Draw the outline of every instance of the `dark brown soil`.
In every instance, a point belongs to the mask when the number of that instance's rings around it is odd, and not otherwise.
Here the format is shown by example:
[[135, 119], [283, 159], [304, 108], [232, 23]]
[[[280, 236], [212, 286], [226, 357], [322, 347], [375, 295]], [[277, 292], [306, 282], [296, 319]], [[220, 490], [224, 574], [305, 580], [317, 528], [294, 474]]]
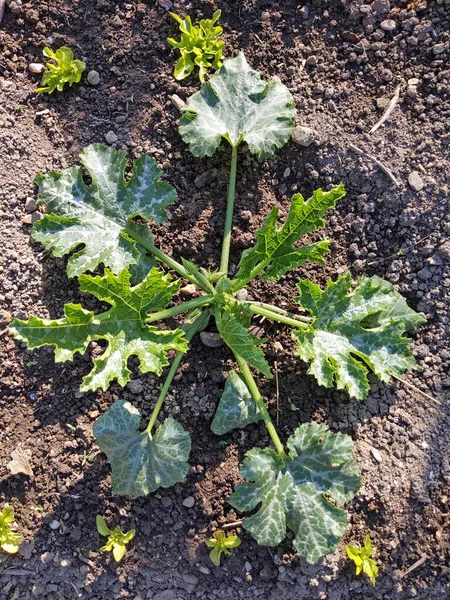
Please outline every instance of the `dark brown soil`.
[[[386, 385], [374, 381], [367, 402], [351, 401], [346, 394], [319, 387], [295, 358], [287, 329], [263, 323], [267, 356], [279, 369], [279, 431], [286, 438], [299, 423], [314, 420], [351, 435], [365, 485], [347, 508], [351, 525], [337, 552], [311, 567], [294, 554], [288, 540], [276, 549], [261, 548], [241, 530], [242, 546], [217, 569], [211, 565], [204, 542], [218, 525], [238, 519], [227, 501], [236, 481], [244, 452], [253, 446], [270, 444], [263, 426], [255, 425], [220, 439], [208, 429], [232, 359], [227, 349], [206, 349], [197, 338], [183, 365], [163, 413], [175, 416], [194, 437], [187, 482], [137, 501], [111, 495], [109, 466], [93, 441], [92, 424], [117, 398], [129, 399], [147, 417], [157, 397], [157, 378], [142, 375], [133, 364], [135, 383], [122, 390], [117, 384], [105, 393], [79, 393], [80, 380], [89, 369], [90, 355], [56, 366], [50, 349], [30, 352], [3, 330], [14, 315], [60, 316], [66, 301], [87, 301], [65, 274], [64, 262], [47, 255], [30, 237], [26, 199], [35, 197], [34, 174], [73, 165], [85, 144], [102, 141], [111, 130], [131, 157], [147, 152], [154, 156], [179, 194], [169, 222], [157, 230], [158, 244], [178, 258], [181, 254], [208, 268], [219, 263], [230, 152], [224, 147], [210, 160], [193, 159], [177, 132], [178, 113], [170, 98], [175, 93], [184, 99], [199, 87], [194, 76], [180, 85], [171, 77], [175, 58], [165, 39], [176, 30], [165, 10], [155, 0], [120, 2], [109, 0], [24, 0], [21, 14], [13, 15], [7, 7], [0, 31], [0, 241], [0, 354], [1, 384], [0, 509], [5, 501], [14, 506], [18, 527], [26, 541], [17, 557], [0, 554], [0, 598], [9, 600], [85, 598], [91, 600], [129, 599], [242, 598], [326, 600], [409, 599], [433, 600], [450, 598], [449, 335], [449, 274], [450, 6], [446, 0], [414, 2], [314, 0], [303, 7], [297, 1], [175, 2], [174, 11], [200, 18], [221, 7], [227, 58], [244, 49], [249, 63], [266, 77], [279, 76], [294, 94], [298, 124], [315, 128], [315, 142], [307, 148], [290, 143], [271, 160], [261, 163], [243, 149], [240, 156], [232, 261], [235, 265], [272, 204], [286, 215], [290, 194], [344, 182], [349, 194], [328, 217], [326, 234], [334, 241], [327, 266], [300, 269], [276, 283], [257, 283], [249, 290], [254, 298], [279, 304], [290, 301], [298, 279], [307, 276], [320, 283], [350, 267], [353, 274], [377, 274], [393, 282], [428, 322], [412, 339], [419, 369], [403, 379], [441, 402], [440, 406], [398, 380]], [[42, 47], [67, 45], [101, 75], [98, 87], [86, 82], [48, 98], [34, 94], [40, 76], [29, 73], [28, 64], [42, 60]], [[119, 566], [98, 550], [103, 541], [95, 529], [96, 513], [138, 534]], [[365, 577], [357, 578], [345, 555], [345, 543], [361, 543], [368, 532], [376, 548], [380, 574], [375, 590]], [[12, 476], [6, 466], [17, 444], [30, 451], [34, 477]], [[400, 102], [386, 124], [371, 136], [367, 133], [381, 115], [400, 84]], [[352, 152], [352, 143], [386, 163], [400, 182], [398, 189], [373, 162]], [[261, 387], [272, 415], [276, 417], [275, 382], [261, 379]], [[420, 192], [412, 188], [407, 179], [416, 170], [424, 186]], [[209, 169], [212, 181], [199, 189], [194, 180]], [[380, 28], [386, 18], [395, 21], [393, 33]], [[196, 499], [192, 509], [182, 505], [188, 495]]]

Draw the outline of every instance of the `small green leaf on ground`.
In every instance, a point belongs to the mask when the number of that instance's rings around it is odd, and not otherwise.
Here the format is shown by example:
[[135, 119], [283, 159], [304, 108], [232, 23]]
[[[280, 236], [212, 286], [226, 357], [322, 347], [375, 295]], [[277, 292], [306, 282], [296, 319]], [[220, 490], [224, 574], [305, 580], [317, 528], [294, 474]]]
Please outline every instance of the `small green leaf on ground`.
[[247, 452], [240, 474], [247, 482], [238, 485], [229, 502], [239, 511], [251, 511], [259, 507], [257, 512], [244, 520], [243, 525], [261, 545], [276, 546], [284, 539], [287, 527], [295, 533], [293, 547], [310, 563], [314, 563], [323, 555], [334, 551], [346, 528], [347, 520], [345, 512], [339, 507], [354, 496], [361, 483], [357, 464], [352, 457], [352, 441], [349, 436], [331, 433], [324, 425], [312, 423], [300, 425], [287, 441], [289, 455], [283, 458], [272, 450], [255, 448]]
[[80, 82], [82, 74], [86, 67], [85, 63], [79, 60], [75, 60], [72, 50], [66, 46], [62, 46], [54, 52], [48, 47], [44, 48], [43, 53], [46, 58], [50, 58], [52, 62], [47, 63], [47, 70], [43, 72], [41, 87], [37, 89], [37, 93], [46, 93], [50, 94], [57, 90], [62, 91], [67, 83], [70, 87], [75, 83]]
[[115, 527], [114, 530], [110, 530], [107, 525], [103, 516], [97, 514], [96, 521], [97, 530], [101, 536], [108, 536], [108, 540], [106, 544], [99, 549], [103, 552], [112, 552], [116, 562], [120, 562], [125, 554], [126, 546], [135, 536], [136, 530], [132, 529], [125, 533], [122, 532], [119, 527]]
[[11, 526], [14, 520], [14, 509], [6, 504], [0, 514], [0, 548], [10, 554], [16, 554], [19, 548], [19, 544], [22, 538], [21, 534], [11, 531]]
[[139, 411], [128, 402], [119, 400], [103, 415], [94, 424], [93, 431], [97, 444], [107, 456], [112, 468], [112, 492], [119, 495], [144, 496], [155, 491], [160, 487], [169, 487], [184, 480], [189, 470], [188, 460], [191, 442], [189, 435], [178, 422], [169, 417], [161, 424], [152, 437], [146, 432], [139, 431], [141, 417]]
[[215, 532], [213, 538], [205, 541], [206, 545], [212, 549], [209, 556], [214, 565], [220, 566], [221, 556], [222, 554], [227, 555], [231, 554], [231, 549], [238, 547], [241, 543], [239, 536], [231, 535], [227, 536], [223, 531], [220, 530]]
[[262, 226], [255, 234], [257, 242], [255, 246], [244, 251], [239, 266], [236, 278], [246, 281], [252, 278], [252, 270], [263, 267], [263, 274], [260, 279], [278, 279], [286, 272], [303, 264], [310, 259], [320, 263], [326, 262], [323, 257], [329, 250], [330, 241], [324, 240], [298, 248], [293, 246], [303, 235], [324, 228], [324, 222], [322, 218], [326, 211], [334, 207], [337, 201], [346, 194], [342, 184], [329, 191], [324, 192], [320, 189], [316, 190], [306, 202], [300, 194], [296, 194], [292, 197], [289, 213], [283, 226], [277, 230], [278, 208], [274, 207], [265, 220]]
[[83, 354], [91, 341], [104, 340], [109, 344], [104, 352], [95, 359], [92, 371], [84, 377], [81, 391], [101, 389], [106, 390], [112, 380], [116, 379], [121, 386], [125, 386], [130, 378], [131, 372], [127, 364], [130, 356], [136, 355], [140, 361], [139, 369], [144, 373], [153, 372], [160, 375], [164, 367], [168, 365], [167, 352], [171, 350], [187, 351], [187, 342], [182, 330], [159, 330], [155, 327], [145, 325], [145, 319], [148, 312], [162, 310], [181, 286], [179, 281], [172, 281], [170, 277], [155, 267], [142, 282], [134, 287], [130, 287], [130, 275], [126, 270], [117, 276], [106, 270], [104, 277], [93, 277], [85, 274], [79, 278], [80, 289], [111, 305], [110, 309], [97, 315], [78, 304], [67, 304], [64, 308], [64, 317], [56, 320], [47, 320], [32, 316], [26, 322], [15, 318], [9, 328], [17, 339], [26, 342], [30, 349], [46, 346], [55, 346], [55, 362], [65, 362], [73, 359], [75, 353]]
[[133, 171], [130, 180], [125, 182], [126, 153], [100, 144], [93, 144], [84, 149], [80, 156], [80, 162], [89, 174], [92, 184], [86, 185], [81, 167], [74, 167], [59, 173], [52, 171], [36, 178], [39, 189], [38, 202], [46, 204], [48, 214], [34, 224], [32, 237], [59, 258], [75, 251], [68, 260], [67, 273], [69, 277], [79, 276], [86, 271], [95, 271], [101, 263], [117, 275], [125, 269], [145, 259], [145, 251], [123, 231], [135, 216], [162, 222], [166, 219], [165, 208], [176, 200], [176, 192], [172, 186], [160, 180], [161, 172], [152, 157], [143, 155], [133, 163]]
[[372, 547], [369, 534], [366, 534], [364, 546], [361, 548], [348, 545], [346, 547], [347, 556], [356, 564], [356, 576], [363, 572], [370, 578], [373, 586], [376, 586], [376, 578], [378, 574], [378, 568], [375, 561], [371, 558], [376, 549]]
[[275, 81], [263, 82], [260, 74], [249, 66], [242, 51], [236, 58], [225, 61], [221, 69], [202, 85], [201, 90], [190, 97], [183, 108], [179, 131], [184, 141], [189, 144], [192, 154], [198, 157], [213, 156], [223, 137], [234, 147], [243, 140], [248, 144], [250, 152], [262, 159], [270, 157], [290, 139], [294, 129], [295, 110], [290, 92], [282, 83]]
[[312, 363], [307, 373], [314, 375], [320, 384], [330, 388], [335, 384], [338, 389], [347, 389], [350, 396], [360, 399], [367, 397], [369, 389], [367, 374], [370, 369], [382, 380], [387, 382], [392, 375], [399, 376], [406, 370], [417, 366], [410, 349], [410, 339], [401, 336], [406, 331], [415, 329], [425, 322], [423, 318], [408, 307], [405, 300], [390, 283], [376, 276], [361, 278], [351, 292], [352, 280], [350, 274], [346, 273], [338, 278], [335, 283], [329, 280], [324, 291], [310, 281], [300, 281], [298, 287], [299, 295], [296, 299], [302, 308], [307, 310], [316, 320], [307, 330], [293, 332], [294, 339], [298, 342], [297, 354], [303, 361]]
[[223, 393], [220, 400], [213, 420], [211, 426], [212, 431], [217, 435], [222, 435], [230, 431], [235, 428], [243, 428], [248, 424], [256, 422], [262, 418], [243, 378], [236, 371], [231, 371], [228, 375]]

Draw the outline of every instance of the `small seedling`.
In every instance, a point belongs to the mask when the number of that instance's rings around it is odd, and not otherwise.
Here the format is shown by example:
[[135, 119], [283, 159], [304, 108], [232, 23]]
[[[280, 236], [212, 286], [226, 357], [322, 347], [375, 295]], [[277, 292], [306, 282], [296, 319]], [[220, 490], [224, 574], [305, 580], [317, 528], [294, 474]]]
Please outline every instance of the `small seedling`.
[[81, 465], [81, 469], [82, 467], [83, 469], [87, 462], [91, 463], [94, 461], [94, 457], [92, 455], [88, 455], [86, 451], [87, 450], [83, 450], [83, 455]]
[[365, 541], [363, 548], [356, 547], [349, 545], [346, 546], [346, 551], [349, 558], [354, 561], [356, 568], [356, 575], [359, 575], [363, 571], [370, 579], [373, 586], [375, 586], [378, 573], [378, 568], [375, 561], [371, 557], [377, 549], [372, 547], [369, 534], [366, 534]]
[[16, 554], [19, 548], [19, 544], [22, 538], [22, 534], [11, 532], [11, 525], [14, 520], [14, 510], [11, 506], [6, 505], [0, 514], [0, 547], [6, 552], [10, 554]]
[[112, 551], [115, 561], [120, 562], [124, 556], [126, 548], [124, 547], [135, 537], [135, 529], [132, 529], [125, 534], [117, 527], [112, 530], [110, 530], [106, 524], [105, 520], [101, 515], [97, 515], [96, 522], [97, 529], [100, 535], [104, 536], [108, 536], [108, 540], [106, 544], [99, 549], [103, 552], [108, 552]]
[[78, 83], [81, 79], [82, 74], [86, 67], [85, 63], [79, 60], [75, 60], [72, 50], [65, 46], [63, 46], [54, 52], [48, 47], [44, 48], [43, 52], [44, 56], [54, 61], [54, 63], [48, 62], [46, 71], [44, 71], [41, 83], [41, 87], [36, 90], [39, 93], [46, 93], [50, 94], [57, 90], [61, 92], [66, 84], [73, 85], [73, 83]]
[[227, 555], [231, 554], [231, 549], [238, 547], [241, 543], [240, 537], [233, 535], [227, 536], [223, 531], [219, 530], [214, 533], [214, 537], [205, 541], [206, 545], [212, 549], [209, 555], [210, 559], [216, 566], [220, 566], [221, 556], [222, 554]]
[[199, 68], [199, 78], [202, 83], [209, 69], [217, 70], [222, 64], [222, 49], [225, 42], [217, 40], [223, 31], [222, 27], [214, 25], [221, 15], [221, 9], [214, 12], [212, 19], [202, 19], [199, 26], [193, 26], [189, 15], [184, 20], [178, 15], [174, 13], [169, 13], [179, 24], [179, 28], [182, 33], [181, 38], [178, 42], [173, 38], [168, 38], [167, 40], [171, 46], [179, 50], [181, 55], [174, 68], [174, 77], [178, 80], [184, 79], [190, 75], [197, 65]]

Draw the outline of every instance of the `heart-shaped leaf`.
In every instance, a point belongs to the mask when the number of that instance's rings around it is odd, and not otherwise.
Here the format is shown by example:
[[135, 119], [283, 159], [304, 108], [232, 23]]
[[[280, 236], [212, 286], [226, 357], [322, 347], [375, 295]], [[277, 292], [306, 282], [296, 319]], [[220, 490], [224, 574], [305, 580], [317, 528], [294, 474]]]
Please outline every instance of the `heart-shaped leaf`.
[[114, 403], [109, 410], [94, 423], [93, 432], [97, 443], [107, 457], [112, 469], [112, 489], [115, 494], [139, 497], [155, 491], [160, 487], [169, 487], [184, 480], [189, 470], [188, 460], [191, 442], [189, 435], [178, 422], [169, 417], [158, 428], [152, 438], [147, 432], [139, 432], [141, 418], [139, 411], [128, 402], [120, 400]]
[[360, 399], [367, 397], [369, 389], [367, 374], [370, 369], [383, 381], [388, 382], [391, 375], [401, 375], [406, 369], [415, 368], [416, 363], [409, 347], [410, 341], [402, 335], [405, 331], [415, 329], [425, 322], [423, 318], [408, 307], [405, 300], [390, 283], [376, 276], [360, 279], [351, 293], [352, 282], [350, 274], [346, 273], [338, 278], [336, 282], [328, 281], [324, 291], [310, 281], [301, 281], [298, 285], [299, 295], [295, 300], [317, 320], [305, 330], [292, 332], [298, 344], [297, 353], [303, 361], [311, 362], [308, 373], [313, 374], [321, 385], [347, 390], [351, 396]]
[[198, 157], [213, 156], [223, 137], [233, 146], [237, 146], [242, 140], [247, 143], [251, 152], [262, 159], [270, 157], [289, 140], [293, 132], [295, 111], [291, 95], [286, 87], [278, 81], [263, 82], [260, 74], [249, 66], [242, 52], [236, 58], [225, 61], [222, 67], [206, 82], [202, 84], [201, 90], [190, 97], [183, 108], [179, 131], [184, 141], [189, 144], [192, 154]]
[[75, 250], [68, 260], [67, 273], [70, 277], [78, 276], [87, 271], [94, 271], [101, 263], [117, 275], [125, 269], [145, 259], [145, 251], [123, 230], [136, 215], [162, 223], [166, 218], [165, 208], [176, 200], [176, 192], [169, 184], [160, 180], [161, 172], [153, 158], [144, 154], [134, 162], [132, 175], [129, 181], [125, 181], [126, 153], [100, 144], [93, 144], [84, 149], [80, 156], [80, 161], [91, 177], [91, 185], [86, 185], [81, 167], [73, 167], [60, 173], [52, 172], [36, 178], [39, 189], [39, 203], [46, 203], [47, 214], [34, 225], [31, 236], [58, 257], [62, 257]]
[[245, 519], [243, 524], [261, 545], [276, 546], [284, 539], [287, 527], [295, 533], [293, 544], [297, 551], [310, 563], [316, 562], [321, 556], [334, 550], [345, 531], [347, 522], [345, 513], [339, 506], [353, 497], [361, 483], [357, 464], [352, 457], [352, 441], [349, 436], [331, 433], [324, 425], [311, 423], [300, 425], [288, 440], [289, 456], [282, 457], [270, 449], [254, 448], [247, 453], [240, 474], [247, 482], [238, 485], [229, 502], [239, 511], [251, 511], [259, 506], [259, 510], [253, 515]]

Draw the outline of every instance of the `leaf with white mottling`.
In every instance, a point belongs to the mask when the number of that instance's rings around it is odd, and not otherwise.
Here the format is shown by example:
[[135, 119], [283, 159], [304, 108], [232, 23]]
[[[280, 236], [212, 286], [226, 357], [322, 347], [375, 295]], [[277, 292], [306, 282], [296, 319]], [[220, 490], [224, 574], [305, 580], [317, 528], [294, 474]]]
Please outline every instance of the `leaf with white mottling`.
[[59, 258], [75, 251], [68, 259], [67, 272], [70, 277], [78, 276], [87, 271], [94, 271], [101, 263], [117, 275], [126, 269], [143, 261], [149, 263], [144, 251], [123, 229], [137, 216], [162, 222], [166, 219], [165, 208], [176, 200], [176, 192], [169, 184], [160, 180], [161, 172], [153, 158], [144, 154], [133, 163], [133, 171], [129, 181], [125, 181], [126, 153], [100, 144], [94, 144], [85, 148], [80, 156], [80, 161], [91, 177], [91, 185], [86, 184], [80, 167], [67, 168], [61, 173], [52, 172], [36, 178], [39, 189], [38, 203], [45, 203], [48, 213], [34, 225], [31, 236]]
[[64, 362], [72, 359], [75, 353], [84, 353], [90, 342], [97, 340], [106, 340], [108, 344], [103, 353], [95, 359], [92, 371], [84, 377], [81, 391], [101, 389], [106, 390], [112, 380], [116, 379], [122, 387], [129, 381], [131, 372], [127, 365], [129, 357], [136, 355], [139, 359], [141, 372], [153, 372], [160, 375], [164, 367], [168, 365], [167, 352], [171, 350], [187, 351], [187, 343], [182, 330], [159, 330], [155, 327], [144, 325], [147, 312], [163, 310], [181, 285], [181, 281], [172, 281], [170, 276], [154, 268], [140, 284], [130, 287], [130, 275], [126, 270], [117, 277], [106, 269], [104, 277], [94, 277], [83, 274], [79, 279], [81, 291], [88, 292], [111, 305], [111, 309], [99, 314], [83, 309], [81, 305], [69, 304], [65, 305], [63, 318], [55, 320], [46, 320], [32, 316], [26, 322], [15, 318], [10, 327], [16, 339], [26, 342], [30, 349], [46, 346], [55, 346], [55, 362]]
[[325, 262], [323, 257], [329, 250], [330, 241], [323, 240], [297, 249], [294, 245], [301, 237], [311, 232], [316, 231], [324, 227], [323, 215], [337, 203], [346, 193], [342, 184], [324, 193], [321, 189], [314, 191], [312, 197], [305, 201], [301, 194], [296, 194], [292, 197], [289, 213], [283, 226], [277, 230], [278, 209], [274, 206], [262, 225], [255, 235], [257, 242], [255, 246], [244, 251], [239, 266], [236, 279], [246, 281], [253, 277], [252, 272], [256, 267], [263, 266], [261, 279], [279, 279], [283, 274], [292, 269], [300, 266], [309, 260], [321, 263]]
[[247, 425], [256, 422], [262, 418], [246, 384], [242, 377], [233, 370], [228, 375], [224, 390], [211, 425], [211, 430], [217, 435], [222, 435], [235, 428], [243, 428]]
[[262, 159], [270, 157], [289, 140], [293, 132], [295, 111], [291, 95], [286, 87], [278, 81], [265, 82], [261, 80], [261, 75], [249, 66], [242, 51], [237, 57], [226, 61], [218, 72], [201, 85], [201, 89], [189, 98], [182, 110], [183, 114], [180, 123], [179, 131], [184, 141], [189, 144], [192, 154], [198, 157], [213, 156], [223, 137], [233, 146], [237, 146], [242, 140], [248, 144], [250, 152]]
[[350, 395], [358, 399], [367, 397], [369, 389], [367, 374], [370, 369], [382, 380], [387, 382], [392, 375], [399, 376], [405, 371], [416, 366], [415, 360], [410, 350], [410, 341], [401, 335], [406, 331], [417, 328], [426, 321], [408, 307], [405, 300], [390, 283], [376, 276], [361, 278], [353, 291], [349, 291], [352, 284], [350, 273], [346, 273], [338, 278], [336, 282], [329, 281], [324, 291], [310, 281], [301, 281], [298, 285], [299, 295], [295, 300], [317, 320], [306, 330], [293, 332], [294, 339], [298, 342], [297, 354], [303, 360], [311, 363], [308, 373], [315, 376], [319, 384], [332, 388], [334, 383], [338, 389], [347, 389]]
[[189, 435], [178, 422], [169, 417], [160, 425], [153, 436], [139, 430], [141, 417], [139, 411], [128, 402], [120, 400], [114, 403], [109, 410], [94, 423], [93, 432], [97, 443], [107, 457], [112, 469], [112, 492], [120, 495], [143, 496], [155, 491], [160, 487], [169, 487], [184, 480], [189, 470], [188, 460], [191, 442]]
[[[310, 563], [316, 562], [322, 555], [334, 551], [346, 528], [347, 521], [345, 512], [339, 506], [353, 497], [361, 483], [356, 462], [352, 459], [352, 442], [349, 436], [331, 433], [324, 425], [310, 423], [299, 426], [288, 440], [289, 455], [284, 457], [276, 454], [273, 450], [254, 448], [247, 452], [240, 474], [247, 481], [238, 485], [229, 502], [240, 511], [251, 511], [258, 508], [257, 513], [243, 520], [244, 527], [251, 532], [260, 545], [276, 546], [284, 539], [287, 527], [295, 533], [293, 544], [297, 551]], [[330, 496], [336, 504], [329, 502]]]

